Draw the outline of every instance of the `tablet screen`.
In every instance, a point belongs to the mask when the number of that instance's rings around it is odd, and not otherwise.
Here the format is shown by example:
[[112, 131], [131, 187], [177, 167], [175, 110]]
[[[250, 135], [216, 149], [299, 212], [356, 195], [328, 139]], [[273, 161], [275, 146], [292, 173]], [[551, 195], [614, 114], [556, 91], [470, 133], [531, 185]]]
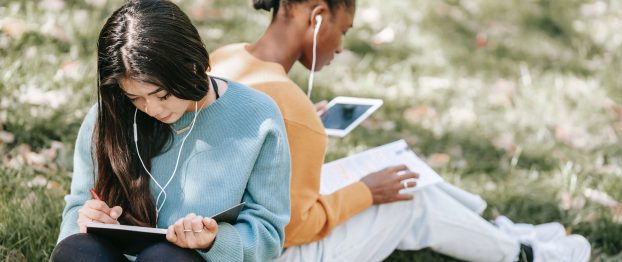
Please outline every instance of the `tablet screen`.
[[331, 106], [328, 110], [322, 117], [322, 121], [325, 128], [330, 129], [345, 129], [349, 126], [365, 113], [373, 105], [363, 104], [346, 104], [338, 103]]

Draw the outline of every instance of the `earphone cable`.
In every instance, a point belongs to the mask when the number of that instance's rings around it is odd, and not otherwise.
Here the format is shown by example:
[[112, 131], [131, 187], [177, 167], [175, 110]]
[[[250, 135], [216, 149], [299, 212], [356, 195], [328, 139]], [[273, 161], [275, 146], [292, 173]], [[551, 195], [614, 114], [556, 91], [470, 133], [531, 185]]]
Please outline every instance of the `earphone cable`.
[[[191, 133], [195, 125], [197, 117], [201, 110], [198, 110], [198, 104], [199, 103], [195, 102], [195, 114], [189, 131], [183, 139], [179, 149], [177, 157], [175, 166], [172, 174], [165, 185], [162, 187], [149, 171], [146, 167], [140, 155], [137, 140], [138, 140], [136, 120], [137, 108], [135, 109], [134, 118], [133, 128], [134, 134], [134, 140], [137, 154], [140, 162], [143, 168], [160, 189], [160, 193], [158, 195], [156, 199], [156, 226], [159, 216], [159, 212], [163, 207], [165, 203], [167, 198], [167, 194], [165, 190], [172, 180], [176, 174], [180, 158], [181, 153], [186, 140]], [[158, 205], [160, 197], [164, 194], [164, 199], [160, 205]], [[207, 101], [203, 105], [201, 109], [203, 109], [203, 107]]]
[[316, 66], [317, 52], [317, 35], [322, 21], [321, 16], [317, 16], [316, 19], [316, 26], [314, 30], [313, 39], [312, 65], [310, 76], [308, 82], [308, 89], [307, 93], [309, 100], [311, 97], [311, 93], [313, 88], [314, 76]]

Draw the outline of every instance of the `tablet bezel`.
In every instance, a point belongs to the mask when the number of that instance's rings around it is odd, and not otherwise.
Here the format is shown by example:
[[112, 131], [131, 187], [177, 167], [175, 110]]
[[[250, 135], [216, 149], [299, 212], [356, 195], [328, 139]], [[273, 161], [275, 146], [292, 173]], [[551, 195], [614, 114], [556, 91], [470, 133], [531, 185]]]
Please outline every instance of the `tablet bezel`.
[[371, 106], [361, 115], [354, 121], [344, 129], [333, 129], [325, 127], [325, 131], [327, 135], [331, 136], [340, 137], [340, 138], [346, 136], [350, 132], [357, 126], [366, 119], [374, 112], [383, 104], [383, 100], [380, 99], [362, 98], [355, 97], [337, 96], [326, 105], [325, 113], [319, 117], [322, 119], [326, 113], [328, 113], [330, 108], [336, 104], [343, 104], [366, 105]]

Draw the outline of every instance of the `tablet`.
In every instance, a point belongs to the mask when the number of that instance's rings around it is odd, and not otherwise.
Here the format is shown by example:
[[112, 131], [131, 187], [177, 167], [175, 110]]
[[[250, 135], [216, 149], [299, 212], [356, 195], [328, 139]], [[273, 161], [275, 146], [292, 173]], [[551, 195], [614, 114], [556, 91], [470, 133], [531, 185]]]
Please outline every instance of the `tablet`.
[[344, 97], [340, 96], [333, 99], [327, 104], [325, 113], [321, 115], [321, 119], [326, 131], [327, 135], [331, 136], [342, 137], [346, 135], [359, 124], [368, 117], [382, 105], [383, 101], [379, 99], [358, 98], [352, 97]]

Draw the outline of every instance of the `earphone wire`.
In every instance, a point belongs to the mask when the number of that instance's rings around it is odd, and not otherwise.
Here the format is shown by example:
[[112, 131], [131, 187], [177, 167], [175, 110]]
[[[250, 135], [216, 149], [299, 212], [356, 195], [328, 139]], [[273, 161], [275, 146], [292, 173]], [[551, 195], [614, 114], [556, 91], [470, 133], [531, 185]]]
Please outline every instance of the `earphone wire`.
[[[138, 108], [135, 109], [133, 126], [134, 136], [134, 142], [138, 158], [143, 168], [147, 173], [149, 176], [155, 183], [160, 189], [160, 192], [165, 192], [164, 188], [162, 187], [152, 175], [146, 167], [139, 152], [139, 150], [137, 140], [137, 132], [136, 117]], [[157, 200], [156, 203], [156, 225], [158, 218], [159, 214], [159, 210], [157, 206]], [[165, 194], [165, 199], [166, 197], [166, 192]]]
[[[136, 149], [137, 154], [143, 168], [149, 176], [161, 190], [156, 199], [156, 228], [157, 226], [157, 221], [159, 217], [159, 212], [163, 207], [165, 203], [167, 198], [167, 194], [165, 190], [172, 180], [176, 173], [178, 166], [180, 158], [181, 153], [186, 140], [191, 133], [195, 125], [200, 109], [198, 112], [198, 104], [199, 103], [195, 102], [195, 114], [189, 131], [183, 139], [179, 150], [176, 162], [175, 167], [171, 176], [163, 188], [149, 171], [146, 167], [140, 155], [137, 140], [138, 142], [138, 135], [136, 122], [137, 108], [135, 109], [133, 126], [134, 136], [134, 141]], [[161, 195], [164, 194], [164, 199], [160, 205], [158, 205]]]
[[316, 16], [316, 23], [317, 23], [314, 30], [313, 39], [312, 65], [310, 76], [308, 82], [308, 87], [307, 94], [309, 99], [311, 98], [311, 94], [313, 87], [314, 77], [316, 65], [317, 51], [317, 36], [322, 20], [321, 16], [317, 15], [319, 16]]
[[[197, 117], [200, 112], [201, 111], [197, 111], [198, 109], [198, 104], [199, 103], [195, 102], [195, 114], [189, 131], [183, 139], [179, 149], [177, 158], [173, 173], [167, 182], [162, 189], [166, 189], [176, 174], [176, 173], [178, 166], [181, 153], [186, 140], [188, 138], [192, 131], [195, 125]], [[166, 198], [166, 194], [165, 197], [160, 207], [160, 211], [163, 206], [165, 202]], [[161, 195], [164, 191], [161, 191], [156, 200], [156, 204], [158, 201]]]

